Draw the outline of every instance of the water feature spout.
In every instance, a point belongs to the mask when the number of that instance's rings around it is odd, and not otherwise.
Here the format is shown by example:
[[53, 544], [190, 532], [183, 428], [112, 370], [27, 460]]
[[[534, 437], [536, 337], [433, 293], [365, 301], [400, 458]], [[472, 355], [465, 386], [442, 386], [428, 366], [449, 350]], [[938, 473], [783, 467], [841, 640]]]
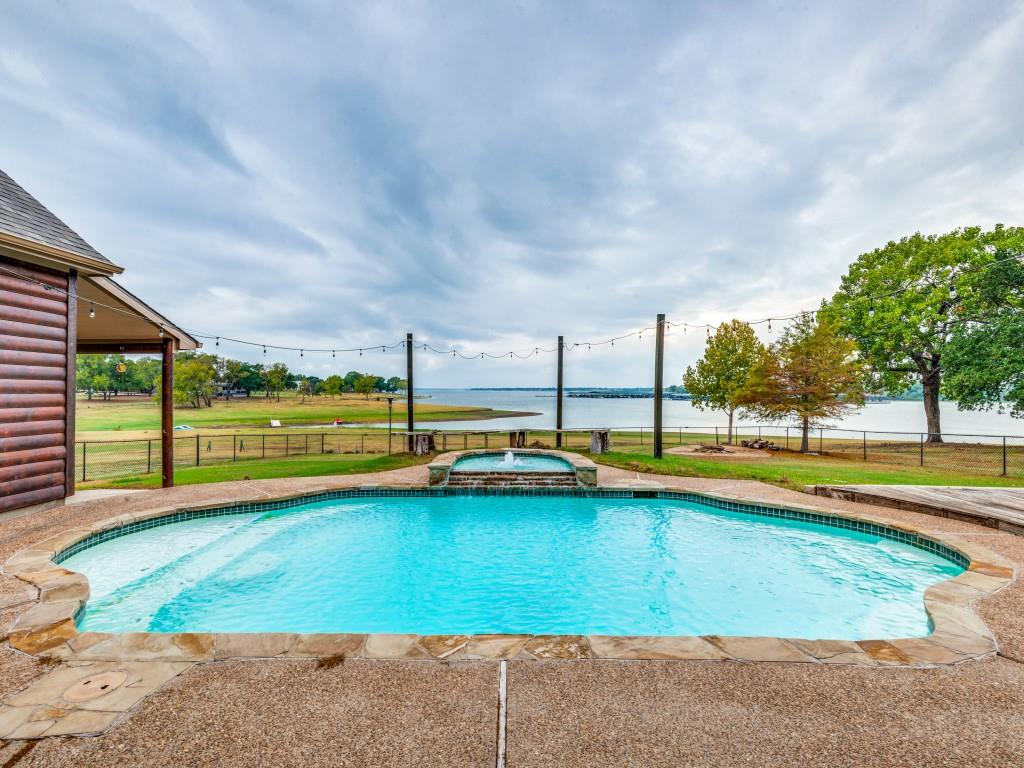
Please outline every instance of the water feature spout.
[[502, 462], [503, 466], [508, 467], [513, 467], [520, 463], [512, 451], [506, 451]]

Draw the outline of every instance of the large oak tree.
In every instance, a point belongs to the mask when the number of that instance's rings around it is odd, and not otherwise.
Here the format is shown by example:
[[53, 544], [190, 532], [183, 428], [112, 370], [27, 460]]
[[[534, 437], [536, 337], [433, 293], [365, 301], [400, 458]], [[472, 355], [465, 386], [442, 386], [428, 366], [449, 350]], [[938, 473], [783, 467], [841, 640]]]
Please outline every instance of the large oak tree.
[[822, 312], [839, 324], [841, 331], [855, 340], [872, 373], [872, 389], [896, 394], [906, 392], [916, 381], [922, 383], [928, 442], [942, 442], [939, 404], [947, 349], [961, 327], [981, 312], [974, 276], [1011, 252], [1021, 253], [1021, 229], [998, 226], [988, 232], [976, 227], [959, 229], [944, 235], [914, 235], [861, 255], [850, 267], [834, 297], [823, 304]]

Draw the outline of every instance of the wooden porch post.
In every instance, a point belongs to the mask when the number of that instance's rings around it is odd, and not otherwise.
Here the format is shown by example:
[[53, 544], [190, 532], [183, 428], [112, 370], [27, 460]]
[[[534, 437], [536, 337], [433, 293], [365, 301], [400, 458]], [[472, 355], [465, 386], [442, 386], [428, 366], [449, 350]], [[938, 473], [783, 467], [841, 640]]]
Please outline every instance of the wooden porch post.
[[161, 343], [162, 366], [161, 387], [161, 453], [162, 487], [168, 488], [174, 486], [174, 457], [173, 434], [174, 423], [173, 414], [173, 382], [174, 340], [165, 336]]
[[76, 398], [77, 394], [76, 377], [77, 335], [77, 270], [70, 270], [68, 277], [67, 304], [66, 378], [65, 409], [65, 498], [72, 496], [75, 492], [75, 462]]

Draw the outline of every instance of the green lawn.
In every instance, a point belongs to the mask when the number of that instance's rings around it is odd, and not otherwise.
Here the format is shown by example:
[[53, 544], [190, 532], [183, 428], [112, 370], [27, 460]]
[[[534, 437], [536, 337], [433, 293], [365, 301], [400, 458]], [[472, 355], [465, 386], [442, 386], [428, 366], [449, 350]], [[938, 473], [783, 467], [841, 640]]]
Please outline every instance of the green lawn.
[[669, 455], [661, 459], [654, 459], [649, 448], [644, 452], [613, 452], [592, 458], [599, 463], [645, 473], [699, 477], [756, 480], [789, 488], [800, 489], [808, 485], [833, 484], [894, 484], [1024, 486], [1024, 477], [1003, 477], [988, 475], [967, 474], [946, 468], [924, 468], [856, 461], [825, 456], [804, 455], [793, 452], [781, 452], [761, 461], [736, 461]]
[[[374, 455], [335, 454], [299, 456], [284, 458], [245, 461], [196, 467], [180, 467], [175, 469], [175, 485], [187, 485], [242, 480], [354, 474], [380, 472], [429, 462], [430, 457], [420, 457], [407, 453], [391, 455]], [[160, 486], [161, 478], [157, 473], [79, 484], [78, 489], [99, 488], [155, 488]]]
[[[234, 399], [229, 401], [216, 400], [210, 408], [175, 407], [175, 424], [203, 428], [268, 429], [272, 418], [278, 420], [286, 427], [290, 425], [329, 424], [336, 418], [352, 423], [387, 422], [389, 406], [383, 397], [373, 396], [368, 400], [358, 395], [346, 395], [335, 398], [324, 396], [303, 399], [293, 393], [283, 394], [280, 401], [259, 397]], [[148, 397], [120, 397], [113, 401], [89, 400], [80, 394], [76, 404], [77, 440], [107, 439], [121, 437], [155, 437], [159, 435], [160, 419], [159, 403]], [[429, 399], [416, 400], [415, 409], [417, 418], [435, 420], [472, 420], [510, 414], [503, 411], [467, 406], [439, 404]], [[397, 428], [401, 428], [406, 416], [404, 399], [395, 399], [393, 406], [393, 419]]]

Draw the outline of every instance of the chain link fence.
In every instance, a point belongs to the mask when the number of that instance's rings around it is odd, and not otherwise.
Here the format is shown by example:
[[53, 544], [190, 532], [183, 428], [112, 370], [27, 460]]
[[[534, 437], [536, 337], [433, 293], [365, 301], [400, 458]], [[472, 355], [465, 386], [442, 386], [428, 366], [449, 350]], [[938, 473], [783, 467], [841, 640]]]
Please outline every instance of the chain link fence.
[[[815, 428], [810, 431], [809, 451], [827, 457], [895, 466], [944, 469], [975, 476], [1024, 477], [1024, 436], [1007, 436], [944, 434], [941, 442], [929, 441], [927, 434]], [[193, 467], [263, 459], [276, 459], [307, 455], [404, 453], [407, 449], [408, 433], [399, 431], [338, 429], [330, 431], [280, 432], [244, 434], [204, 434], [174, 436], [175, 467]], [[76, 481], [82, 482], [144, 476], [161, 473], [161, 444], [159, 438], [115, 441], [90, 441], [76, 443]], [[434, 431], [438, 451], [509, 447], [509, 432], [526, 432], [526, 447], [555, 448], [558, 441], [554, 430], [507, 430]], [[799, 451], [802, 433], [795, 427], [743, 424], [734, 428], [733, 444], [757, 440], [770, 441], [781, 451]], [[665, 447], [704, 444], [726, 444], [729, 431], [723, 426], [665, 426], [662, 439]], [[653, 448], [653, 427], [612, 427], [612, 450], [648, 452]], [[584, 452], [590, 448], [591, 429], [561, 430], [561, 447]]]

